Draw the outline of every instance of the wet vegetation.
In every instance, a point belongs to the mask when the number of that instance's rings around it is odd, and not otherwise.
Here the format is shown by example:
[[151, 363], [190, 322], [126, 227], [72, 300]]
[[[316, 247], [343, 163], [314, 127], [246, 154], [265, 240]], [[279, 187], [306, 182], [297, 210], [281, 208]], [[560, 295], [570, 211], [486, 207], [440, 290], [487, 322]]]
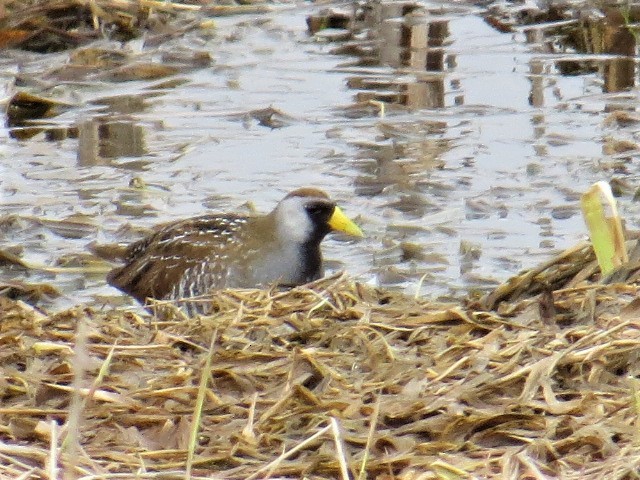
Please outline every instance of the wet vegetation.
[[[5, 91], [6, 147], [2, 160], [0, 228], [0, 476], [10, 478], [363, 478], [436, 479], [494, 478], [633, 479], [639, 470], [638, 313], [637, 181], [636, 24], [640, 13], [635, 6], [566, 2], [543, 7], [517, 3], [434, 6], [404, 2], [359, 2], [346, 6], [287, 6], [306, 37], [295, 48], [321, 47], [323, 55], [341, 59], [331, 73], [344, 75], [349, 101], [313, 114], [270, 100], [228, 108], [233, 96], [248, 97], [247, 91], [281, 85], [262, 70], [248, 89], [234, 67], [256, 63], [292, 35], [274, 24], [269, 12], [283, 7], [252, 2], [230, 5], [144, 0], [44, 1], [28, 0], [0, 4], [0, 48], [10, 85]], [[236, 132], [258, 132], [260, 152], [269, 155], [268, 139], [298, 129], [303, 133], [284, 145], [311, 143], [314, 130], [331, 146], [322, 166], [291, 162], [287, 149], [277, 149], [277, 185], [311, 179], [342, 185], [372, 240], [351, 246], [378, 285], [355, 279], [359, 262], [332, 264], [354, 270], [290, 290], [229, 290], [201, 298], [216, 307], [213, 315], [188, 319], [175, 304], [160, 303], [162, 318], [136, 307], [103, 286], [110, 263], [94, 255], [104, 241], [131, 241], [166, 216], [198, 213], [201, 208], [255, 209], [228, 199], [236, 188], [255, 183], [247, 192], [264, 191], [269, 163], [260, 164], [254, 179], [241, 157], [228, 177], [220, 165], [227, 139], [252, 140]], [[452, 33], [478, 18], [497, 33], [501, 49], [522, 37], [535, 54], [527, 62], [525, 123], [534, 134], [521, 142], [534, 152], [496, 168], [483, 150], [514, 141], [522, 122], [507, 90], [489, 89], [490, 107], [472, 99], [471, 74], [454, 76], [464, 52]], [[629, 262], [603, 279], [591, 247], [565, 226], [580, 224], [578, 201], [583, 178], [604, 177], [612, 185], [627, 219]], [[491, 274], [484, 271], [491, 239], [518, 239], [517, 234], [535, 238], [536, 248], [504, 244], [491, 257]], [[317, 50], [287, 74], [304, 89], [303, 74], [321, 59]], [[576, 153], [592, 134], [571, 127], [587, 122], [599, 140], [593, 158]], [[207, 152], [205, 170], [182, 161], [202, 144]], [[598, 77], [598, 94], [588, 81], [579, 96], [563, 81]], [[214, 106], [213, 121], [204, 127], [192, 118]], [[498, 130], [490, 147], [482, 143], [481, 129]], [[229, 73], [220, 97], [209, 82]], [[270, 25], [255, 47], [251, 27]], [[218, 23], [233, 18], [221, 35]], [[351, 149], [341, 154], [336, 138]], [[567, 124], [557, 130], [555, 117]]]

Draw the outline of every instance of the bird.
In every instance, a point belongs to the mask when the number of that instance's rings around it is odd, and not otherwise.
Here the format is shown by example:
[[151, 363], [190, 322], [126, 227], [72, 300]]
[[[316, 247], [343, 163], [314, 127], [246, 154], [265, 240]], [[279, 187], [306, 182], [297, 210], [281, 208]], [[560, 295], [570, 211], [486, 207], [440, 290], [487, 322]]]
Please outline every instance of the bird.
[[226, 288], [253, 288], [274, 285], [292, 287], [307, 283], [322, 277], [324, 273], [320, 244], [329, 232], [335, 231], [356, 237], [364, 237], [363, 232], [337, 205], [323, 190], [305, 186], [288, 193], [269, 214], [252, 216], [212, 213], [159, 225], [147, 236], [127, 246], [123, 251], [124, 265], [115, 268], [106, 275], [108, 283], [144, 304], [150, 299], [174, 301], [198, 296]]

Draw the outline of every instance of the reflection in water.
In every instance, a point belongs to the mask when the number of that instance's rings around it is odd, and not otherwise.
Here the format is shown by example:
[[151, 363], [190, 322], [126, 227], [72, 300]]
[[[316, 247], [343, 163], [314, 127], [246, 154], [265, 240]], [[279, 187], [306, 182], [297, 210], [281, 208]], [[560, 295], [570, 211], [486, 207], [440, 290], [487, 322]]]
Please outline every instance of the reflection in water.
[[[449, 35], [448, 22], [430, 12], [420, 5], [408, 2], [382, 2], [370, 4], [354, 27], [365, 31], [367, 40], [354, 42], [342, 48], [343, 52], [356, 53], [358, 59], [355, 66], [368, 66], [368, 74], [349, 77], [347, 85], [356, 91], [358, 105], [373, 101], [396, 105], [419, 109], [441, 108], [445, 106], [445, 69], [455, 64], [455, 56], [444, 54]], [[450, 142], [441, 138], [447, 127], [446, 122], [428, 120], [405, 123], [383, 122], [378, 124], [379, 134], [376, 143], [359, 145], [362, 158], [370, 161], [361, 165], [364, 174], [356, 179], [356, 190], [359, 195], [373, 196], [386, 192], [394, 192], [400, 196], [400, 200], [390, 200], [387, 207], [420, 218], [431, 206], [422, 198], [417, 200], [415, 194], [427, 188], [427, 176], [430, 171], [445, 166], [440, 155], [451, 148]], [[393, 71], [385, 70], [384, 67], [393, 67]], [[382, 67], [376, 70], [370, 67]]]
[[94, 104], [107, 106], [110, 113], [131, 114], [143, 112], [150, 107], [149, 99], [157, 95], [146, 93], [148, 94], [128, 95], [120, 95], [101, 98], [91, 102]]
[[[11, 137], [20, 140], [27, 140], [43, 131], [48, 132], [48, 129], [43, 128], [39, 123], [42, 119], [48, 119], [56, 116], [73, 107], [68, 104], [47, 98], [23, 92], [18, 92], [8, 102], [6, 114], [6, 122]], [[66, 127], [54, 127], [53, 139], [65, 138], [68, 132]], [[74, 136], [70, 132], [69, 136]]]
[[146, 152], [146, 148], [144, 136], [144, 127], [131, 120], [121, 119], [116, 120], [110, 116], [105, 117], [96, 117], [80, 122], [79, 128], [78, 151], [78, 165], [83, 166], [101, 165], [108, 164], [108, 159], [124, 157], [142, 157]]
[[[546, 30], [547, 44], [552, 53], [573, 54], [580, 54], [575, 56], [556, 61], [557, 68], [562, 75], [578, 75], [599, 72], [605, 81], [603, 91], [607, 93], [627, 90], [635, 85], [635, 64], [636, 38], [630, 29], [630, 24], [639, 20], [631, 16], [626, 19], [620, 7], [603, 9], [604, 17], [595, 19], [591, 18]], [[526, 35], [528, 43], [542, 43], [541, 32], [540, 28], [528, 29]], [[610, 58], [586, 59], [581, 54], [603, 55], [610, 55]]]
[[626, 90], [635, 85], [635, 62], [636, 38], [630, 30], [621, 14], [620, 10], [610, 10], [602, 26], [603, 34], [603, 53], [607, 53], [620, 56], [612, 59], [604, 63], [605, 92], [616, 92]]
[[[380, 6], [371, 1], [356, 19], [344, 16], [337, 25], [355, 40], [339, 44], [352, 62], [336, 75], [336, 57], [321, 59], [327, 43], [299, 44], [299, 15], [286, 10], [272, 15], [279, 20], [221, 24], [220, 39], [205, 46], [218, 57], [218, 67], [184, 75], [190, 82], [174, 92], [167, 91], [184, 80], [173, 77], [157, 83], [70, 85], [78, 104], [58, 117], [44, 117], [31, 125], [42, 129], [57, 124], [80, 130], [79, 165], [111, 164], [106, 168], [79, 168], [73, 164], [76, 142], [45, 143], [42, 135], [31, 142], [11, 142], [24, 160], [8, 183], [6, 174], [0, 181], [4, 193], [14, 189], [12, 210], [28, 209], [31, 214], [58, 218], [71, 207], [109, 222], [103, 227], [112, 240], [117, 227], [128, 221], [144, 226], [156, 222], [148, 217], [155, 207], [163, 218], [195, 214], [202, 206], [237, 208], [245, 194], [263, 207], [270, 203], [269, 191], [300, 182], [319, 183], [343, 194], [363, 216], [369, 238], [351, 249], [346, 270], [359, 275], [378, 276], [380, 284], [404, 282], [413, 294], [422, 284], [424, 293], [432, 297], [490, 277], [504, 279], [522, 266], [532, 266], [556, 244], [564, 247], [583, 231], [580, 220], [559, 222], [556, 208], [575, 201], [581, 187], [602, 173], [596, 169], [600, 152], [602, 121], [596, 109], [613, 98], [593, 97], [593, 83], [558, 77], [555, 61], [544, 39], [549, 27], [531, 28], [534, 46], [520, 44], [521, 33], [497, 34], [475, 15], [475, 7], [463, 8], [460, 2], [439, 3], [438, 12], [429, 12], [427, 4], [397, 3]], [[269, 105], [311, 120], [278, 130], [244, 127], [235, 114], [247, 115]], [[168, 185], [171, 195], [156, 197], [153, 189], [122, 189], [131, 174], [132, 161], [149, 162], [143, 155], [150, 149], [159, 154], [141, 176], [150, 184]], [[388, 100], [388, 105], [356, 105], [346, 114], [361, 115], [356, 122], [334, 117], [329, 109], [354, 100], [362, 101]], [[49, 242], [40, 250], [44, 259], [85, 246]], [[94, 95], [111, 94], [133, 92], [135, 96], [96, 101]], [[167, 132], [140, 128], [167, 118]], [[164, 100], [149, 99], [149, 110], [139, 116], [153, 88]], [[176, 155], [175, 163], [161, 165], [162, 152]], [[555, 185], [556, 178], [578, 192], [565, 193]], [[357, 196], [347, 195], [355, 175]], [[358, 149], [343, 155], [344, 141]], [[607, 83], [609, 89], [621, 88], [622, 81]], [[342, 86], [348, 75], [352, 97]], [[268, 114], [264, 123], [273, 128], [273, 117]], [[637, 102], [616, 97], [631, 107]], [[36, 190], [46, 192], [38, 198], [30, 193]], [[22, 98], [23, 107], [37, 106]], [[504, 194], [496, 190], [496, 185], [504, 185]], [[124, 155], [125, 167], [115, 156]]]
[[377, 101], [407, 106], [413, 109], [426, 108], [440, 108], [445, 106], [445, 87], [442, 73], [449, 64], [455, 63], [455, 59], [445, 59], [444, 46], [449, 35], [448, 21], [439, 19], [419, 5], [412, 3], [373, 3], [364, 13], [364, 19], [359, 27], [366, 28], [374, 47], [366, 47], [362, 45], [342, 47], [344, 51], [355, 52], [360, 58], [356, 65], [363, 66], [385, 66], [395, 68], [408, 75], [400, 77], [369, 75], [361, 75], [350, 78], [348, 82], [350, 88], [357, 89], [356, 99], [358, 103]]
[[[435, 236], [448, 238], [448, 234], [428, 225], [425, 219], [442, 211], [439, 197], [447, 196], [450, 187], [430, 178], [433, 172], [446, 166], [442, 156], [452, 148], [453, 142], [445, 137], [448, 129], [447, 121], [413, 118], [407, 122], [398, 122], [391, 113], [399, 111], [438, 109], [445, 107], [446, 72], [456, 67], [455, 55], [445, 52], [450, 41], [448, 21], [413, 2], [371, 2], [354, 24], [357, 40], [345, 44], [335, 53], [346, 53], [357, 57], [356, 61], [342, 67], [358, 70], [358, 74], [348, 77], [347, 86], [355, 91], [356, 105], [345, 113], [352, 116], [356, 107], [363, 116], [379, 115], [386, 118], [376, 124], [375, 142], [358, 142], [361, 174], [355, 180], [356, 194], [368, 197], [381, 197], [386, 229], [372, 253], [372, 270], [380, 284], [432, 283], [439, 272], [447, 269], [449, 263], [438, 243], [424, 240]], [[461, 93], [450, 104], [461, 104], [465, 101]], [[451, 80], [451, 91], [460, 90], [455, 80]], [[369, 109], [371, 105], [379, 106], [379, 111]], [[385, 106], [375, 105], [381, 101]]]
[[[359, 145], [360, 166], [362, 174], [355, 179], [355, 191], [357, 195], [384, 198], [382, 214], [387, 225], [386, 230], [380, 239], [381, 243], [372, 253], [372, 270], [381, 284], [389, 285], [409, 282], [413, 283], [421, 279], [428, 285], [434, 280], [431, 276], [444, 269], [448, 262], [436, 244], [424, 241], [425, 236], [434, 233], [423, 219], [442, 211], [437, 198], [448, 193], [449, 188], [441, 182], [430, 180], [429, 176], [435, 170], [444, 168], [443, 154], [452, 148], [452, 142], [442, 137], [447, 128], [444, 122], [430, 121], [408, 123], [379, 123], [377, 142]], [[407, 244], [425, 245], [417, 255], [407, 255]]]
[[[374, 160], [360, 165], [364, 175], [358, 177], [355, 182], [357, 195], [374, 196], [389, 190], [397, 192], [416, 192], [428, 184], [426, 177], [430, 171], [444, 167], [444, 163], [441, 158], [442, 154], [451, 148], [451, 141], [439, 137], [445, 132], [446, 126], [445, 122], [426, 121], [417, 123], [403, 124], [379, 123], [378, 128], [380, 134], [378, 143], [358, 145], [360, 149], [359, 158]], [[398, 209], [406, 212], [406, 206]]]
[[148, 98], [156, 95], [155, 93], [142, 95], [117, 95], [98, 99], [91, 102], [96, 105], [105, 106], [109, 112], [79, 121], [78, 130], [78, 151], [77, 158], [79, 166], [103, 165], [109, 163], [107, 159], [116, 159], [122, 157], [141, 157], [147, 153], [144, 126], [138, 123], [133, 115], [145, 111], [149, 106]]
[[[149, 107], [148, 98], [159, 95], [156, 92], [142, 95], [120, 95], [101, 98], [90, 103], [103, 107], [102, 111], [108, 111], [88, 120], [80, 121], [78, 125], [55, 124], [53, 119], [73, 107], [61, 102], [21, 92], [12, 97], [7, 108], [7, 123], [11, 137], [20, 140], [27, 140], [43, 132], [47, 141], [55, 142], [70, 138], [79, 138], [78, 158], [79, 164], [84, 166], [103, 164], [105, 158], [130, 157], [140, 157], [146, 153], [144, 138], [144, 128], [128, 116], [143, 111]], [[45, 124], [44, 119], [48, 120]]]

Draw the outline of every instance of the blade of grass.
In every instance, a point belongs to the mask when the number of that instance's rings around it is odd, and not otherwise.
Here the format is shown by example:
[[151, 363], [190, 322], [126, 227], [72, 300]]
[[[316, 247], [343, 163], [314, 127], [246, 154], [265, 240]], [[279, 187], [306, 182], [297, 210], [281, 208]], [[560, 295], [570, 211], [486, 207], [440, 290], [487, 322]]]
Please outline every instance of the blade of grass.
[[362, 462], [358, 476], [358, 480], [366, 480], [366, 468], [370, 453], [373, 443], [374, 435], [379, 417], [381, 398], [380, 391], [378, 391], [377, 399], [373, 410], [371, 414], [370, 424]]
[[188, 447], [188, 453], [186, 465], [185, 479], [191, 479], [191, 475], [194, 457], [200, 426], [202, 415], [202, 411], [209, 380], [211, 376], [211, 367], [213, 352], [217, 337], [217, 328], [213, 333], [209, 349], [201, 375], [196, 402], [193, 415]]

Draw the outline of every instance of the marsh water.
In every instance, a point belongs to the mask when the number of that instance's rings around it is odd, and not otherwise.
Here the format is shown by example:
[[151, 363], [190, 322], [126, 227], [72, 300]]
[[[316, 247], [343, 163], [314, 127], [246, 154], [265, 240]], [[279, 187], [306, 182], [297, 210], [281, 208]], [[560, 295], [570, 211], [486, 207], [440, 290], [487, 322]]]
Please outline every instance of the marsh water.
[[[152, 45], [144, 38], [124, 43], [104, 41], [89, 47], [115, 56], [118, 51], [137, 61], [176, 67], [162, 78], [91, 74], [74, 67], [70, 51], [42, 54], [13, 50], [0, 51], [7, 110], [16, 91], [53, 99], [55, 113], [25, 122], [7, 122], [0, 132], [1, 247], [38, 266], [81, 266], [89, 244], [127, 241], [137, 237], [138, 228], [209, 211], [269, 211], [287, 191], [307, 184], [327, 190], [367, 234], [361, 242], [331, 236], [324, 249], [330, 271], [343, 269], [363, 282], [402, 289], [430, 298], [460, 296], [471, 289], [487, 289], [586, 237], [579, 205], [580, 194], [595, 180], [614, 181], [628, 228], [638, 228], [638, 207], [633, 198], [639, 174], [635, 110], [638, 104], [634, 42], [628, 51], [582, 51], [567, 39], [575, 21], [516, 27], [505, 33], [483, 17], [487, 9], [461, 3], [382, 3], [334, 5], [333, 10], [307, 4], [273, 6], [270, 12], [216, 18], [214, 23]], [[51, 283], [65, 294], [53, 304], [58, 308], [82, 302], [97, 304], [123, 298], [104, 282], [104, 273], [0, 266], [1, 279]], [[348, 18], [347, 25], [310, 32], [306, 18]]]

